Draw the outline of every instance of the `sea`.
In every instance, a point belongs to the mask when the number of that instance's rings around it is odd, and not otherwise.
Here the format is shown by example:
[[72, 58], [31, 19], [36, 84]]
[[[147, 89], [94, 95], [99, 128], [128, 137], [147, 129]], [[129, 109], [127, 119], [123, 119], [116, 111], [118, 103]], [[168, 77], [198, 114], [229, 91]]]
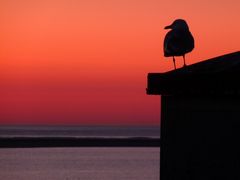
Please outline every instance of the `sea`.
[[[52, 147], [50, 148], [42, 147], [36, 148], [0, 148], [0, 179], [9, 180], [160, 180], [160, 147], [73, 147]], [[152, 138], [160, 138], [160, 130], [159, 126], [41, 126], [27, 125], [11, 126], [0, 126], [0, 137], [57, 137], [78, 137], [82, 138], [86, 137], [121, 138], [143, 137]]]

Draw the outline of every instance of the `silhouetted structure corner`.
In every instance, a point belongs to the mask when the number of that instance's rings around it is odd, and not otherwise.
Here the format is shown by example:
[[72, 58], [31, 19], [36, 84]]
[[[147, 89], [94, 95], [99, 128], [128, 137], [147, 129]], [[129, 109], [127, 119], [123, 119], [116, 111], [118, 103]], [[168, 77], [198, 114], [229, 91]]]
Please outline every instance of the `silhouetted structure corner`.
[[183, 179], [188, 180], [211, 179], [240, 179], [240, 158], [239, 154], [240, 150], [238, 143], [240, 139], [240, 51], [233, 53], [224, 55], [194, 64], [187, 67], [163, 73], [148, 73], [147, 95], [161, 95], [161, 138], [160, 179], [165, 180], [174, 179], [172, 180]]

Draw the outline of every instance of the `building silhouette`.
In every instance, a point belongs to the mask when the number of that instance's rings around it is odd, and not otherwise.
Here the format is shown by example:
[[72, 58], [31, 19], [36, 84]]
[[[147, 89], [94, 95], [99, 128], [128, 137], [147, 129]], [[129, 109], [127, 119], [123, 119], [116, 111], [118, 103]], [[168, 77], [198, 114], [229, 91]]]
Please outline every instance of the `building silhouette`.
[[177, 70], [164, 73], [148, 73], [147, 95], [161, 95], [161, 144], [160, 167], [160, 180], [199, 180], [240, 179], [240, 84], [240, 52], [235, 52], [194, 64]]

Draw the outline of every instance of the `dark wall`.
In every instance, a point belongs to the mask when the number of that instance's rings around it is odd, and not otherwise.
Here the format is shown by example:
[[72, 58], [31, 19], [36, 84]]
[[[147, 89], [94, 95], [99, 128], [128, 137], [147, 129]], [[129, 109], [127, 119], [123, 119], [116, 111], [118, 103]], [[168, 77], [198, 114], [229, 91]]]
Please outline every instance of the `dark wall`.
[[240, 97], [228, 96], [209, 97], [204, 96], [200, 97], [188, 96], [162, 96], [161, 101], [161, 155], [161, 180], [186, 180], [227, 179], [240, 179], [240, 162], [239, 158], [240, 150]]

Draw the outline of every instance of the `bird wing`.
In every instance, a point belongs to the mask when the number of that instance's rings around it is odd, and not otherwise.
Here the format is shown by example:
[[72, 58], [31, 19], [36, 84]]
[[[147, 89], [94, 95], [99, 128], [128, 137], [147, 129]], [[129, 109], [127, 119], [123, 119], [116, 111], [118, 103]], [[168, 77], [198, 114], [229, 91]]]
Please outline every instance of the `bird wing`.
[[189, 31], [181, 31], [173, 30], [169, 32], [168, 32], [165, 38], [164, 43], [164, 55], [167, 56], [179, 56], [189, 52], [194, 48], [194, 41], [193, 37]]

